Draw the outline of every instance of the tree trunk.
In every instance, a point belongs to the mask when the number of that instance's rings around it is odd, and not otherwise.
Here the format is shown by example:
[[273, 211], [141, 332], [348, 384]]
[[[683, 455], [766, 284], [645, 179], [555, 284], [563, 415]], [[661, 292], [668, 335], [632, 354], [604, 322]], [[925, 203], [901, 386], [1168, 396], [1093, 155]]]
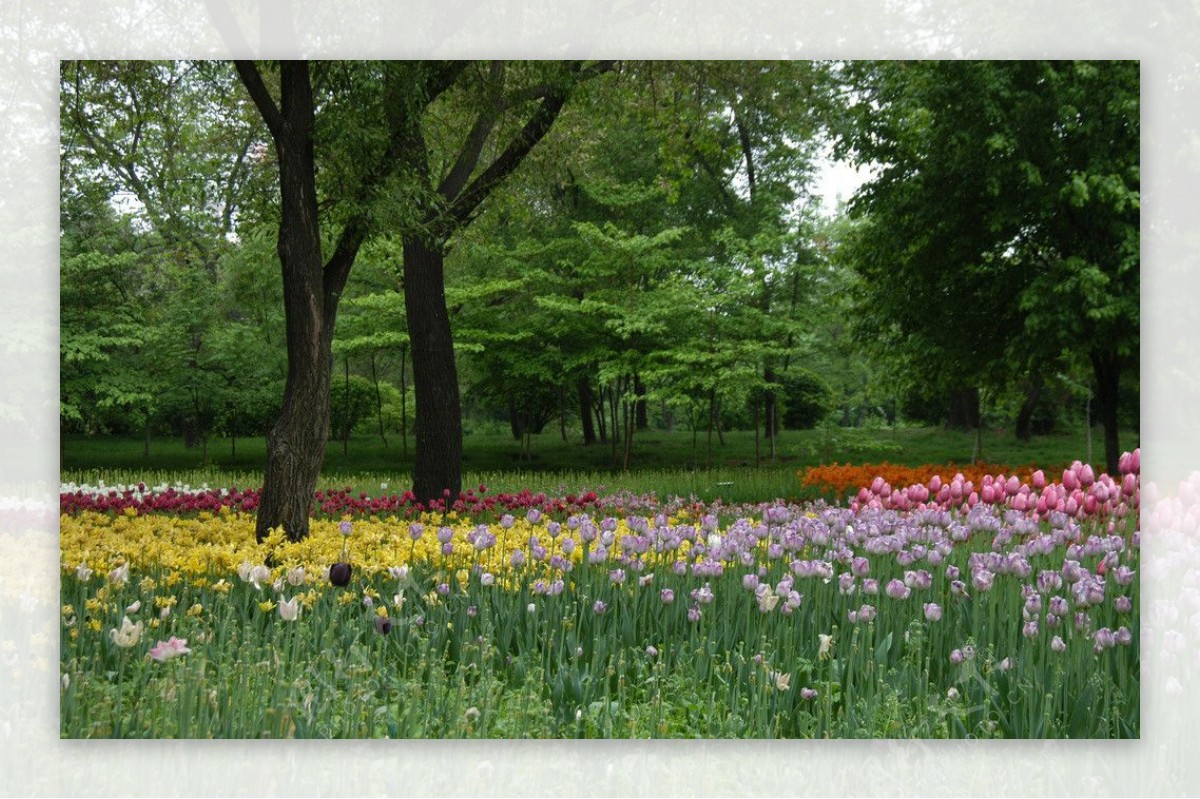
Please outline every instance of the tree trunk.
[[948, 398], [949, 402], [946, 429], [972, 430], [979, 426], [979, 396], [977, 388], [966, 388], [951, 392]]
[[558, 397], [560, 429], [561, 441], [566, 444], [568, 440], [566, 419], [567, 411], [566, 407], [567, 405], [565, 393], [565, 388], [560, 384], [558, 392]]
[[288, 367], [281, 413], [268, 438], [266, 467], [256, 523], [256, 539], [261, 543], [274, 528], [281, 528], [293, 542], [308, 536], [309, 513], [329, 437], [330, 397], [333, 364], [331, 347], [338, 303], [365, 231], [360, 222], [346, 225], [328, 265], [323, 263], [315, 181], [314, 136], [315, 119], [312, 89], [307, 62], [285, 61], [280, 64], [279, 88], [282, 101], [277, 107], [252, 61], [238, 61], [236, 69], [273, 136], [278, 161], [281, 208], [277, 247], [282, 271]]
[[1027, 382], [1025, 397], [1015, 421], [1015, 434], [1018, 439], [1028, 443], [1032, 437], [1032, 417], [1042, 390], [1043, 385], [1040, 376], [1035, 376]]
[[760, 434], [759, 423], [760, 407], [757, 398], [752, 400], [753, 412], [753, 416], [752, 425], [754, 430], [755, 466], [761, 465], [760, 450]]
[[711, 469], [712, 463], [712, 438], [715, 416], [716, 418], [716, 400], [715, 389], [710, 390], [708, 416], [707, 439], [706, 464], [706, 468]]
[[507, 400], [507, 410], [509, 419], [511, 435], [515, 441], [522, 442], [525, 432], [525, 427], [523, 418], [523, 414], [519, 412], [516, 402], [510, 394]]
[[583, 442], [585, 446], [594, 444], [596, 440], [596, 432], [592, 418], [593, 394], [589, 380], [585, 375], [578, 379], [578, 390], [580, 405], [580, 414], [582, 429]]
[[343, 454], [348, 456], [348, 442], [350, 435], [351, 420], [350, 397], [350, 373], [348, 355], [344, 358], [344, 404], [343, 433], [342, 437], [343, 445]]
[[598, 429], [599, 443], [607, 443], [607, 424], [605, 410], [605, 392], [602, 386], [599, 391], [595, 393], [595, 404], [594, 408]]
[[619, 390], [619, 380], [617, 385], [611, 385], [607, 388], [610, 423], [611, 463], [615, 466], [617, 459], [617, 448], [621, 435], [619, 415], [620, 411], [618, 402]]
[[1119, 468], [1118, 397], [1120, 372], [1119, 357], [1111, 350], [1105, 351], [1092, 351], [1091, 356], [1097, 387], [1097, 397], [1100, 419], [1104, 429], [1105, 455], [1105, 469], [1109, 475], [1119, 475]]
[[337, 297], [324, 295], [316, 220], [315, 194], [311, 196], [311, 228], [297, 230], [295, 225], [287, 224], [287, 212], [280, 230], [280, 255], [285, 273], [284, 288], [288, 370], [281, 413], [269, 436], [263, 490], [257, 515], [256, 538], [261, 543], [274, 528], [282, 527], [288, 540], [299, 541], [308, 535], [310, 509], [325, 454], [328, 436], [333, 359], [331, 346]]
[[633, 379], [634, 381], [634, 391], [636, 399], [635, 408], [635, 425], [637, 430], [644, 430], [648, 429], [648, 416], [647, 403], [645, 399], [645, 387], [641, 380], [639, 375], [635, 374]]
[[407, 360], [408, 346], [401, 348], [400, 384], [401, 398], [401, 423], [402, 445], [402, 459], [407, 460], [408, 456], [407, 436], [408, 432], [407, 403]]
[[632, 444], [636, 423], [635, 419], [636, 413], [635, 407], [637, 402], [630, 403], [627, 399], [624, 403], [625, 409], [625, 417], [624, 446], [622, 467], [624, 471], [628, 471], [631, 454]]
[[764, 392], [764, 419], [765, 425], [764, 434], [767, 439], [773, 439], [777, 431], [776, 409], [777, 399], [775, 389], [768, 387], [774, 383], [776, 375], [772, 367], [766, 366], [763, 373], [764, 381], [768, 386]]
[[377, 416], [379, 433], [384, 447], [388, 446], [385, 434], [384, 423], [382, 412], [382, 401], [379, 381], [377, 374], [375, 353], [372, 351], [370, 359], [372, 380], [374, 384], [377, 403]]
[[459, 390], [449, 317], [444, 295], [444, 254], [441, 249], [417, 238], [404, 241], [403, 277], [408, 326], [413, 358], [413, 380], [416, 399], [416, 444], [413, 474], [413, 491], [418, 502], [457, 498], [461, 490], [462, 429]]

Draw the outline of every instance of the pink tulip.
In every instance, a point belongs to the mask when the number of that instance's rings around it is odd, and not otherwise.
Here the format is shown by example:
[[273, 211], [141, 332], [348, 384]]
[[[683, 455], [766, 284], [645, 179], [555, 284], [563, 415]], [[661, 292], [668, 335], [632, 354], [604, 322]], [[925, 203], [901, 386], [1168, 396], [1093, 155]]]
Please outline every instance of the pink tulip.
[[1122, 493], [1127, 497], [1133, 496], [1137, 488], [1137, 476], [1131, 472], [1126, 472], [1122, 481]]
[[164, 662], [173, 658], [190, 653], [190, 649], [186, 645], [188, 639], [181, 639], [173, 636], [167, 641], [159, 641], [155, 646], [150, 649], [149, 654], [152, 659], [159, 662]]
[[1085, 499], [1083, 503], [1083, 510], [1085, 515], [1090, 516], [1095, 515], [1098, 508], [1098, 500], [1096, 496], [1090, 493]]
[[1026, 495], [1017, 493], [1013, 498], [1013, 509], [1019, 512], [1025, 512], [1027, 508], [1027, 499]]
[[986, 504], [992, 504], [995, 500], [995, 493], [991, 484], [985, 484], [981, 491], [981, 499]]
[[940, 490], [942, 486], [942, 481], [939, 475], [934, 475], [929, 482], [928, 487], [931, 493], [936, 495]]
[[978, 504], [979, 500], [979, 496], [977, 492], [972, 491], [968, 497], [967, 504], [969, 507], [973, 507]]
[[1091, 485], [1095, 482], [1095, 475], [1091, 464], [1083, 466], [1083, 467], [1080, 473], [1080, 482], [1083, 487], [1087, 487]]
[[1062, 486], [1069, 491], [1078, 488], [1079, 482], [1077, 475], [1073, 470], [1069, 469], [1063, 471]]
[[1073, 517], [1077, 515], [1079, 508], [1079, 504], [1073, 496], [1065, 502], [1064, 510], [1066, 514]]
[[1048, 508], [1053, 508], [1056, 506], [1059, 499], [1059, 495], [1054, 485], [1051, 485], [1045, 488], [1042, 498]]
[[1021, 482], [1016, 475], [1012, 475], [1008, 479], [1006, 486], [1007, 495], [1012, 496], [1017, 494], [1021, 486]]
[[1043, 470], [1039, 469], [1032, 474], [1032, 486], [1039, 491], [1045, 487], [1046, 483], [1045, 475]]

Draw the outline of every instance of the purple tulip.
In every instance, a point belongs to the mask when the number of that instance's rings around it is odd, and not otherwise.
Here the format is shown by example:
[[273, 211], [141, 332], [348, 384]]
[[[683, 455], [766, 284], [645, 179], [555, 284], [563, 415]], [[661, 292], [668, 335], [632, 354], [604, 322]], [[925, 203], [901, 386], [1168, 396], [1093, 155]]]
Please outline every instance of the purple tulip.
[[941, 607], [935, 603], [924, 603], [924, 614], [926, 619], [931, 622], [937, 622], [942, 618], [943, 612]]
[[899, 600], [907, 599], [911, 593], [911, 589], [898, 579], [894, 579], [889, 581], [885, 589], [886, 594], [891, 598]]
[[972, 578], [972, 583], [976, 590], [983, 592], [990, 590], [993, 584], [995, 576], [993, 573], [985, 569], [981, 569], [973, 573]]
[[351, 564], [346, 562], [339, 562], [334, 564], [330, 567], [329, 576], [331, 584], [335, 586], [342, 587], [348, 585], [351, 577], [352, 569]]
[[1052, 652], [1061, 653], [1065, 651], [1066, 645], [1061, 636], [1056, 635], [1052, 638], [1051, 645]]
[[1028, 638], [1036, 638], [1038, 635], [1038, 624], [1036, 620], [1031, 620], [1024, 623], [1022, 630], [1023, 635]]
[[660, 590], [660, 600], [665, 604], [670, 604], [674, 602], [675, 598], [675, 592], [669, 588], [665, 588]]
[[1055, 571], [1044, 570], [1039, 573], [1037, 580], [1037, 586], [1039, 591], [1043, 593], [1049, 593], [1059, 589], [1063, 585], [1062, 575]]

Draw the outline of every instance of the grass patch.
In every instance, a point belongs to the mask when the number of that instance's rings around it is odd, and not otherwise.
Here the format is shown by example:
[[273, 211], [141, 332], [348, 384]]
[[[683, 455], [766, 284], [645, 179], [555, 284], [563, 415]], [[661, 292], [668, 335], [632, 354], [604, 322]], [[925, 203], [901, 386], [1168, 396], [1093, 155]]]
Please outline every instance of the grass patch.
[[[776, 459], [770, 459], [767, 445], [760, 439], [757, 460], [753, 431], [726, 432], [724, 446], [714, 440], [710, 459], [703, 434], [694, 441], [691, 432], [654, 430], [636, 435], [629, 471], [614, 467], [611, 448], [603, 443], [585, 447], [576, 439], [563, 442], [557, 432], [533, 436], [531, 460], [521, 459], [519, 443], [503, 433], [475, 430], [464, 437], [464, 487], [485, 483], [491, 492], [528, 490], [552, 493], [605, 489], [697, 497], [702, 500], [755, 501], [776, 497], [812, 498], [800, 489], [796, 471], [825, 463], [889, 462], [910, 465], [970, 462], [975, 444], [975, 433], [929, 428], [853, 430], [826, 429], [781, 432], [776, 445]], [[110, 437], [67, 437], [63, 442], [61, 463], [63, 480], [106, 483], [171, 481], [218, 486], [260, 486], [266, 449], [264, 439], [215, 440], [206, 449], [184, 447], [180, 439], [154, 439], [147, 458], [142, 440]], [[347, 442], [329, 442], [321, 486], [346, 486], [375, 495], [383, 482], [395, 493], [408, 487], [413, 456], [411, 441], [407, 460], [395, 436], [385, 448], [377, 436], [361, 435]], [[1088, 459], [1085, 431], [1043, 436], [1024, 443], [1005, 431], [985, 431], [982, 450], [986, 460], [1016, 466], [1031, 464], [1050, 466]], [[1122, 432], [1122, 449], [1132, 450], [1139, 442], [1135, 431]], [[1103, 451], [1093, 448], [1091, 463], [1103, 459]], [[1097, 430], [1092, 441], [1102, 440]]]

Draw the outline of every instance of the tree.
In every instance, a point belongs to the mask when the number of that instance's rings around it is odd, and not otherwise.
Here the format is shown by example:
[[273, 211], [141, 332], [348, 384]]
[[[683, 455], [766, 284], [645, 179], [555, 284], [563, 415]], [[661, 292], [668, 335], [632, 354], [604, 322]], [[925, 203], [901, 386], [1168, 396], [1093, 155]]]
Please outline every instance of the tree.
[[574, 89], [581, 82], [610, 70], [613, 63], [564, 62], [515, 65], [496, 62], [467, 73], [459, 96], [471, 122], [459, 148], [444, 155], [430, 146], [428, 135], [439, 120], [431, 116], [395, 113], [395, 104], [389, 104], [388, 133], [396, 141], [415, 204], [414, 223], [406, 226], [403, 236], [403, 282], [411, 347], [416, 409], [416, 438], [413, 491], [418, 500], [426, 503], [457, 496], [461, 489], [462, 431], [459, 387], [450, 322], [446, 307], [444, 261], [452, 237], [470, 224], [486, 198], [509, 176], [548, 133]]
[[[341, 229], [328, 259], [323, 258], [321, 219], [318, 207], [315, 143], [319, 134], [337, 134], [343, 143], [359, 131], [371, 132], [372, 128], [337, 127], [362, 121], [360, 113], [383, 109], [395, 120], [409, 117], [447, 88], [462, 68], [456, 64], [383, 65], [381, 74], [370, 65], [335, 66], [323, 74], [323, 85], [339, 89], [323, 106], [322, 118], [329, 126], [318, 131], [314, 86], [309, 62], [282, 62], [279, 67], [279, 103], [275, 101], [259, 68], [254, 62], [238, 61], [235, 68], [271, 135], [278, 165], [280, 197], [278, 251], [283, 280], [288, 368], [281, 413], [270, 434], [262, 497], [256, 524], [256, 536], [261, 542], [273, 528], [282, 527], [291, 541], [307, 536], [311, 502], [324, 457], [329, 429], [333, 337], [338, 306], [356, 256], [369, 233], [371, 205], [402, 162], [403, 141], [395, 133], [356, 143], [369, 145], [367, 158], [358, 157], [353, 169], [334, 161], [333, 168], [345, 182], [340, 198]], [[332, 146], [330, 156], [340, 155]]]
[[858, 219], [841, 252], [860, 274], [862, 334], [899, 354], [947, 390], [980, 385], [998, 388], [1018, 379], [1035, 384], [1067, 360], [1081, 358], [1091, 361], [1105, 432], [1107, 469], [1116, 470], [1119, 375], [1131, 366], [1138, 339], [1138, 69], [1134, 62], [867, 62], [846, 65], [852, 127], [843, 131], [840, 149], [860, 163], [877, 165], [877, 173], [850, 205]]

